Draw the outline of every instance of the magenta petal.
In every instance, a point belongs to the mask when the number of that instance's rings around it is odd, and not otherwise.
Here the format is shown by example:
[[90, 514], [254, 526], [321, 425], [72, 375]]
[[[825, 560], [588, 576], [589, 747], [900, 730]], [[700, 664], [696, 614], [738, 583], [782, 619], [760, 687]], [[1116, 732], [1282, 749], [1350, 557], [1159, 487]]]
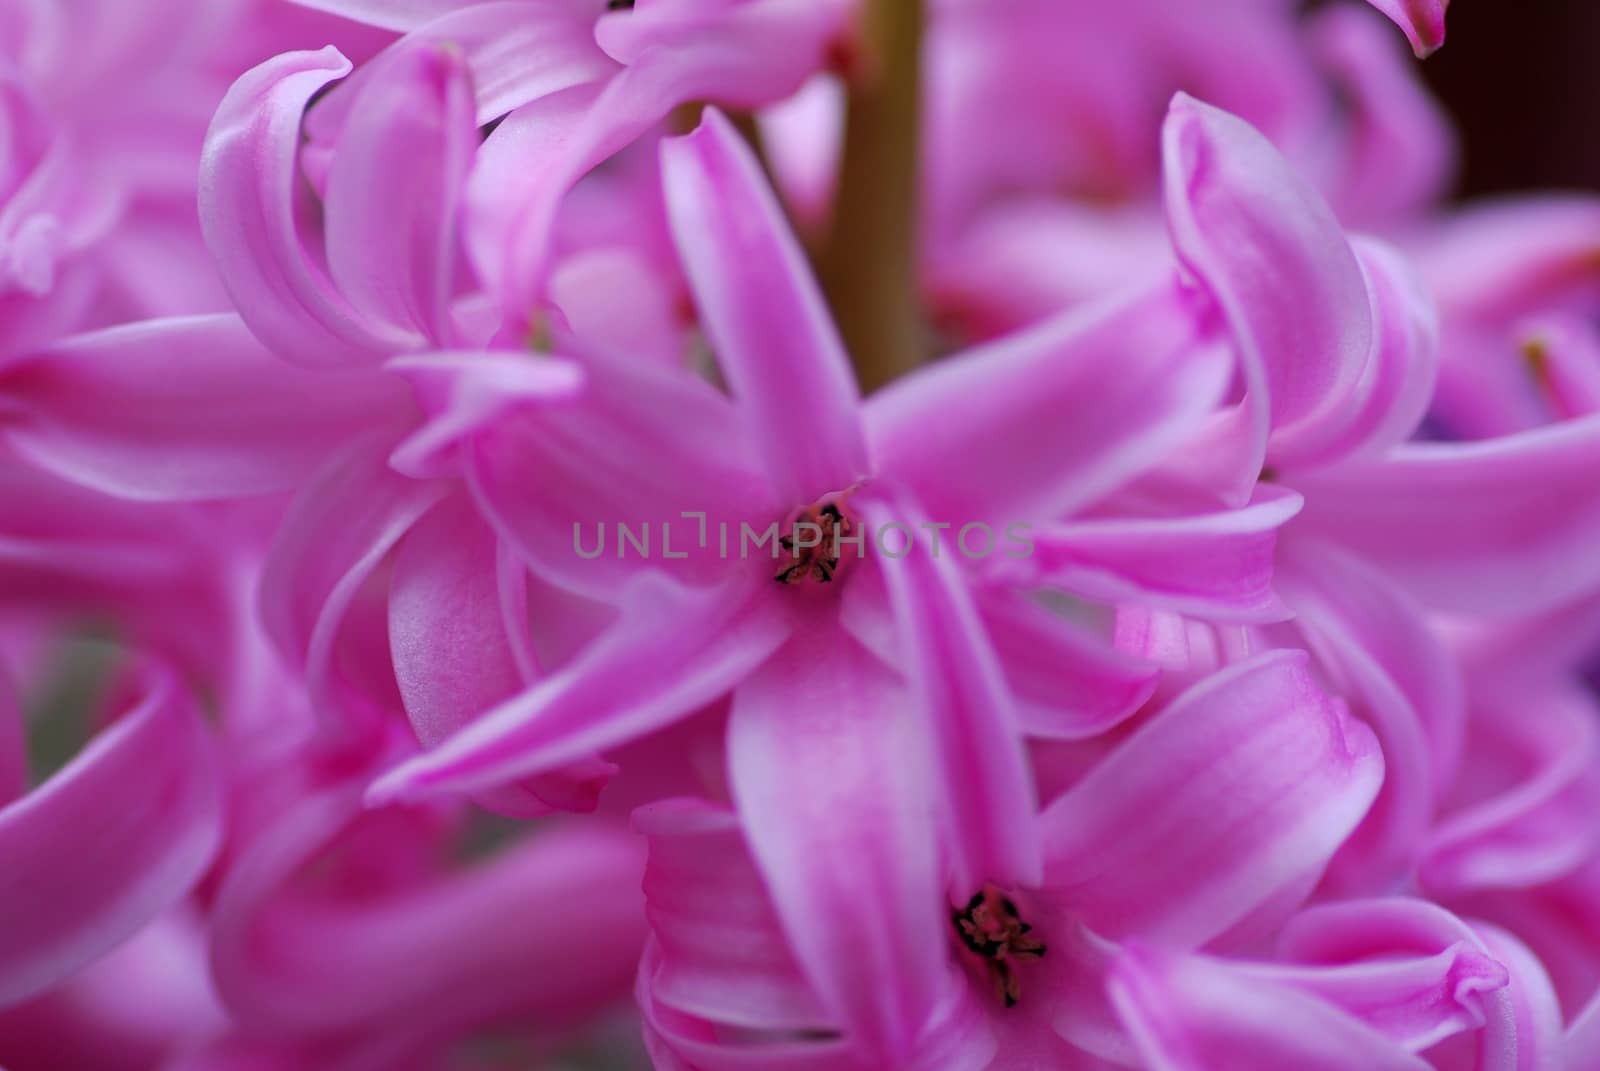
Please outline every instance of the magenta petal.
[[268, 346], [296, 362], [318, 367], [368, 363], [416, 346], [416, 335], [361, 315], [338, 293], [306, 246], [299, 218], [309, 194], [300, 173], [301, 118], [309, 101], [325, 87], [349, 73], [350, 63], [332, 47], [316, 52], [285, 53], [251, 70], [237, 81], [222, 102], [207, 135], [199, 193], [200, 218], [205, 237], [229, 293], [245, 322]]
[[[356, 71], [337, 93], [317, 103], [306, 122], [315, 141], [332, 144], [348, 123], [361, 87], [398, 54], [421, 47], [457, 49], [464, 59], [476, 88], [476, 119], [488, 123], [525, 104], [578, 85], [589, 84], [613, 74], [617, 67], [594, 42], [594, 23], [599, 7], [590, 0], [442, 0], [432, 5], [439, 9], [418, 22], [391, 50]], [[387, 0], [374, 0], [371, 6], [387, 6]]]
[[[696, 377], [642, 361], [589, 359], [580, 404], [500, 416], [472, 442], [468, 478], [481, 510], [539, 574], [566, 588], [611, 600], [637, 573], [646, 552], [651, 568], [672, 572], [697, 583], [717, 582], [737, 556], [742, 523], [750, 522], [755, 533], [780, 520], [787, 508], [774, 502], [750, 453], [747, 434], [729, 400]], [[461, 365], [463, 381], [489, 376], [486, 390], [506, 395], [496, 372], [468, 362]], [[623, 550], [623, 532], [649, 541], [649, 552]], [[465, 382], [451, 389], [464, 404], [478, 396], [478, 388]], [[426, 389], [441, 390], [442, 378]], [[520, 374], [512, 385], [531, 381]]]
[[548, 771], [666, 727], [727, 693], [781, 645], [789, 631], [788, 622], [738, 575], [731, 583], [708, 589], [683, 588], [647, 571], [624, 593], [620, 618], [561, 669], [472, 722], [432, 750], [390, 771], [372, 785], [371, 798], [376, 802], [454, 791], [476, 791]]
[[478, 432], [493, 426], [513, 411], [525, 406], [565, 402], [578, 397], [584, 384], [583, 370], [573, 362], [514, 352], [486, 351], [478, 352], [437, 352], [396, 358], [384, 367], [409, 382], [428, 420], [404, 440], [391, 455], [390, 463], [397, 471], [419, 479], [457, 473], [459, 467], [455, 449]]
[[403, 32], [415, 29], [429, 21], [456, 10], [481, 4], [483, 0], [288, 0], [300, 6], [336, 15], [379, 28]]
[[894, 675], [840, 630], [797, 638], [736, 690], [729, 730], [729, 783], [756, 858], [797, 958], [834, 1021], [845, 1024], [862, 1053], [892, 1063], [908, 1053], [939, 998], [955, 980], [949, 960], [942, 907], [945, 890], [927, 807], [919, 721]]
[[[501, 578], [495, 537], [461, 494], [438, 505], [409, 532], [398, 550], [390, 583], [388, 629], [395, 673], [405, 710], [424, 749], [436, 745], [528, 684], [519, 668], [528, 656], [520, 657], [507, 630], [500, 588]], [[590, 801], [605, 782], [602, 768], [589, 763], [569, 776], [561, 772], [478, 796], [480, 803], [500, 813], [527, 817], [551, 812], [540, 783], [549, 779], [548, 794], [570, 804], [576, 782], [588, 781]]]
[[1233, 1071], [1352, 1071], [1429, 1071], [1429, 1064], [1337, 1008], [1288, 987], [1279, 987], [1229, 969], [1227, 963], [1131, 945], [1117, 958], [1109, 983], [1111, 998], [1147, 1065], [1167, 1071], [1207, 1071], [1225, 1067]]
[[1227, 930], [1280, 891], [1314, 877], [1368, 809], [1382, 779], [1383, 762], [1373, 735], [1312, 681], [1303, 653], [1276, 652], [1224, 669], [1185, 692], [1119, 746], [1042, 814], [1047, 884], [1060, 890], [1091, 928], [1111, 938], [1132, 934], [1169, 942], [1199, 944]]
[[1400, 26], [1418, 57], [1425, 57], [1443, 44], [1445, 37], [1445, 19], [1449, 0], [1368, 0], [1373, 6]]
[[849, 487], [869, 472], [858, 411], [859, 399], [850, 364], [807, 260], [749, 147], [720, 112], [709, 110], [698, 132], [662, 145], [662, 168], [672, 229], [712, 348], [750, 427], [775, 489], [796, 506]]
[[203, 499], [244, 497], [299, 487], [356, 429], [405, 413], [404, 391], [380, 378], [361, 374], [312, 373], [289, 365], [261, 346], [234, 316], [213, 316], [148, 322], [82, 335], [0, 365], [0, 407], [15, 404], [18, 413], [0, 422], [0, 433], [37, 465], [108, 494], [143, 499]]
[[1238, 118], [1179, 93], [1173, 102], [1163, 131], [1167, 212], [1174, 245], [1182, 264], [1197, 277], [1218, 304], [1238, 347], [1247, 389], [1245, 404], [1258, 444], [1272, 433], [1274, 453], [1310, 450], [1341, 423], [1343, 405], [1367, 363], [1373, 335], [1371, 311], [1360, 265], [1331, 210], [1260, 133]]
[[1465, 444], [1419, 444], [1400, 447], [1382, 460], [1349, 464], [1296, 477], [1295, 485], [1306, 497], [1306, 506], [1297, 524], [1337, 541], [1367, 558], [1427, 603], [1440, 608], [1506, 616], [1552, 608], [1600, 585], [1600, 503], [1594, 494], [1594, 473], [1600, 470], [1600, 416], [1529, 432]]
[[[1000, 662], [988, 638], [950, 547], [938, 554], [925, 539], [913, 539], [905, 554], [877, 553], [900, 638], [900, 649], [918, 713], [932, 742], [936, 767], [932, 782], [940, 787], [940, 816], [950, 830], [944, 846], [956, 896], [969, 896], [989, 881], [1006, 887], [1037, 885], [1041, 866], [1032, 826], [1037, 802], [1021, 741], [1015, 708]], [[903, 494], [892, 505], [864, 504], [863, 517], [870, 529], [881, 532], [891, 523], [920, 526], [923, 519]]]
[[653, 934], [659, 944], [659, 965], [650, 983], [655, 998], [683, 1013], [736, 1026], [783, 1030], [824, 1030], [835, 1024], [819, 1004], [795, 960], [735, 816], [729, 811], [693, 800], [673, 800], [640, 808], [634, 815], [633, 827], [649, 840], [644, 887]]
[[1357, 713], [1373, 727], [1383, 751], [1387, 777], [1372, 810], [1333, 864], [1329, 880], [1334, 887], [1364, 889], [1387, 887], [1409, 875], [1420, 857], [1429, 825], [1459, 763], [1465, 723], [1465, 687], [1459, 666], [1420, 608], [1366, 563], [1328, 544], [1290, 534], [1282, 550], [1279, 586], [1305, 642]]
[[1597, 1071], [1600, 1067], [1600, 991], [1574, 1016], [1567, 1028], [1563, 1049], [1565, 1062], [1563, 1066], [1569, 1071]]
[[387, 439], [370, 437], [346, 450], [297, 496], [284, 519], [264, 567], [261, 582], [261, 609], [269, 633], [289, 664], [304, 672], [307, 686], [321, 713], [344, 732], [366, 732], [389, 711], [385, 696], [374, 696], [357, 682], [353, 688], [342, 677], [337, 651], [359, 591], [407, 531], [447, 492], [447, 486], [410, 480], [391, 471], [386, 464]]
[[53, 985], [118, 944], [183, 896], [202, 874], [217, 847], [221, 826], [220, 793], [213, 749], [197, 710], [175, 681], [162, 675], [126, 716], [97, 737], [78, 756], [44, 785], [0, 810], [0, 854], [7, 862], [0, 874], [0, 913], [12, 923], [0, 928], [0, 1005], [16, 1003]]
[[1302, 508], [1299, 494], [1263, 485], [1248, 507], [1199, 516], [1122, 519], [1088, 519], [1043, 527], [1033, 533], [1034, 555], [1002, 568], [1025, 572], [1033, 583], [1062, 589], [1103, 603], [1131, 602], [1221, 622], [1258, 622], [1280, 620], [1288, 615], [1271, 588], [1278, 529]]
[[1418, 875], [1424, 887], [1439, 896], [1460, 895], [1484, 888], [1527, 888], [1555, 880], [1592, 859], [1600, 845], [1594, 817], [1600, 810], [1600, 710], [1587, 690], [1569, 685], [1529, 683], [1482, 689], [1474, 698], [1473, 750], [1485, 770], [1496, 770], [1511, 782], [1504, 790], [1475, 801], [1437, 822]]
[[475, 117], [471, 79], [462, 54], [447, 47], [414, 47], [391, 56], [380, 73], [362, 86], [357, 104], [361, 121], [348, 124], [338, 142], [328, 177], [324, 218], [329, 272], [341, 292], [365, 318], [416, 332], [440, 346], [453, 343], [449, 304], [453, 294], [453, 271], [458, 256], [456, 213], [473, 155], [481, 139]]
[[1160, 671], [1156, 665], [1119, 652], [1107, 640], [1099, 640], [1069, 621], [1024, 598], [997, 592], [984, 595], [978, 609], [1016, 702], [1019, 727], [1029, 735], [1066, 740], [1086, 738], [1108, 730], [1138, 709], [1154, 692]]
[[1225, 352], [1204, 344], [1180, 295], [1164, 286], [1153, 293], [1060, 316], [1026, 332], [938, 363], [893, 383], [867, 400], [865, 415], [872, 452], [879, 471], [909, 485], [935, 518], [951, 522], [982, 521], [998, 527], [1057, 520], [1096, 501], [1162, 460], [1198, 426], [1223, 395], [1229, 374]]
[[624, 993], [642, 940], [638, 847], [632, 839], [606, 828], [547, 830], [481, 864], [408, 882], [392, 878], [356, 898], [341, 897], [299, 877], [319, 864], [338, 875], [340, 838], [352, 834], [361, 815], [360, 782], [347, 779], [327, 787], [298, 791], [234, 860], [217, 895], [212, 922], [212, 963], [217, 985], [237, 1020], [267, 1036], [458, 1029], [516, 1015], [563, 1023], [580, 1019]]

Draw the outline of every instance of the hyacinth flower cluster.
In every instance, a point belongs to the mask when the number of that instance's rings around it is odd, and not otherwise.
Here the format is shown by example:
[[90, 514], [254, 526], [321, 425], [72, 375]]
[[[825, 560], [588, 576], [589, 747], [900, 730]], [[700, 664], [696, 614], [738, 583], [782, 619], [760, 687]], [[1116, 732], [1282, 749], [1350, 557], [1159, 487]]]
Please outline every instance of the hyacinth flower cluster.
[[11, 1071], [399, 1071], [480, 1068], [699, 1071], [1600, 1071], [1600, 198], [1536, 196], [1451, 204], [1454, 140], [1415, 63], [1444, 42], [1444, 0], [1303, 5], [1279, 0], [235, 0], [0, 1], [0, 1066]]

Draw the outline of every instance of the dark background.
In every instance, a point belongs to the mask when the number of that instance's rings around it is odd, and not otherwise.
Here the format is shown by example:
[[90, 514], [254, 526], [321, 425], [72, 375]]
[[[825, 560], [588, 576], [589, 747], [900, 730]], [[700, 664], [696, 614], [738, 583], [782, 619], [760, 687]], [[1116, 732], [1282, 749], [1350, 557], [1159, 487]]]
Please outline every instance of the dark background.
[[1462, 134], [1463, 166], [1459, 191], [1466, 195], [1541, 187], [1600, 190], [1600, 0], [1454, 0], [1448, 13], [1446, 46], [1422, 64], [1424, 76], [1456, 119]]

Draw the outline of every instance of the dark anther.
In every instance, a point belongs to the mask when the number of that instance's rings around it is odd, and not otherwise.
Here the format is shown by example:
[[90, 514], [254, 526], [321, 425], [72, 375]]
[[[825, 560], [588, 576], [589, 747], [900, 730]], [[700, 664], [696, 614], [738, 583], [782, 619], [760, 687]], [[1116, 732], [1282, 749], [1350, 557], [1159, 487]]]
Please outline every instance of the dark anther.
[[634, 6], [634, 0], [608, 0], [607, 9], [612, 11], [627, 10], [631, 10]]
[[951, 911], [952, 924], [964, 947], [982, 959], [997, 992], [1006, 1007], [1014, 1007], [1020, 998], [1020, 983], [1015, 972], [1015, 961], [1019, 959], [1040, 959], [1046, 954], [1046, 944], [1030, 935], [1033, 927], [1022, 920], [1014, 902], [991, 886], [986, 886], [969, 900], [965, 908]]

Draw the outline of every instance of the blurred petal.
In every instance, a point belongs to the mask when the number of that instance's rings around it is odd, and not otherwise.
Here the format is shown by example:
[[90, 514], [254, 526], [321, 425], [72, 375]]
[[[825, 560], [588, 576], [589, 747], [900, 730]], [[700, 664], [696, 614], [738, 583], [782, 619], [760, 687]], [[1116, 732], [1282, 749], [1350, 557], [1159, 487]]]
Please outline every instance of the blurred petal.
[[1419, 875], [1424, 888], [1439, 896], [1455, 896], [1486, 887], [1524, 888], [1544, 884], [1576, 869], [1600, 851], [1600, 835], [1593, 818], [1600, 810], [1600, 710], [1588, 691], [1563, 684], [1532, 684], [1477, 691], [1471, 749], [1481, 770], [1494, 770], [1503, 787], [1436, 822]]
[[1357, 462], [1296, 477], [1295, 487], [1305, 495], [1306, 507], [1297, 523], [1366, 557], [1426, 603], [1439, 608], [1506, 616], [1551, 608], [1600, 586], [1600, 502], [1593, 493], [1595, 472], [1600, 470], [1600, 416], [1482, 442], [1404, 445], [1381, 460]]
[[1314, 684], [1302, 653], [1276, 652], [1224, 669], [1190, 689], [1124, 741], [1042, 814], [1047, 885], [1066, 898], [1092, 929], [1112, 939], [1131, 934], [1165, 942], [1199, 944], [1227, 930], [1278, 891], [1318, 873], [1370, 806], [1382, 777], [1382, 759], [1371, 733]]
[[998, 526], [1060, 519], [1097, 501], [1166, 457], [1220, 401], [1229, 374], [1224, 352], [1206, 346], [1197, 335], [1191, 310], [1174, 290], [1164, 287], [1133, 300], [1123, 299], [1060, 316], [1030, 330], [933, 365], [894, 382], [867, 401], [864, 415], [877, 471], [908, 484], [935, 519], [953, 522], [982, 521]]
[[1445, 18], [1449, 0], [1368, 0], [1372, 5], [1402, 28], [1418, 57], [1425, 57], [1443, 44], [1445, 35]]
[[863, 1053], [893, 1063], [908, 1053], [944, 989], [954, 984], [943, 914], [944, 887], [926, 797], [923, 753], [911, 706], [893, 674], [840, 630], [798, 637], [736, 690], [729, 730], [729, 777], [740, 817], [795, 954], [834, 1021], [844, 1024]]
[[188, 892], [207, 867], [220, 839], [221, 816], [217, 769], [208, 736], [193, 703], [172, 678], [160, 675], [126, 716], [103, 732], [47, 783], [0, 810], [0, 854], [7, 862], [0, 874], [0, 913], [13, 922], [0, 930], [0, 1005], [16, 1003], [50, 987], [122, 942]]
[[467, 725], [432, 750], [393, 769], [372, 785], [370, 797], [375, 803], [455, 791], [476, 791], [546, 772], [668, 726], [727, 693], [782, 644], [790, 627], [769, 601], [740, 581], [705, 589], [682, 588], [648, 571], [624, 594], [620, 619], [561, 669]]
[[658, 964], [650, 984], [655, 999], [681, 1012], [734, 1026], [787, 1030], [819, 1030], [833, 1026], [833, 1019], [820, 1005], [795, 960], [734, 813], [694, 800], [673, 800], [640, 808], [633, 817], [634, 828], [648, 839], [649, 851], [643, 886], [653, 934], [658, 944]]
[[815, 278], [752, 151], [720, 112], [709, 111], [695, 134], [663, 144], [662, 163], [667, 203], [673, 230], [707, 335], [746, 421], [775, 490], [797, 507], [851, 486], [869, 472], [858, 410], [859, 397], [849, 362]]
[[404, 416], [406, 403], [398, 384], [360, 373], [309, 372], [286, 363], [262, 347], [234, 316], [210, 316], [133, 324], [66, 339], [44, 349], [0, 363], [0, 407], [16, 405], [16, 415], [0, 415], [0, 433], [32, 461], [68, 479], [109, 494], [140, 499], [209, 499], [244, 497], [297, 488], [354, 435], [374, 424]]
[[482, 0], [288, 0], [301, 6], [329, 13], [380, 28], [404, 32], [415, 29], [430, 20], [453, 11], [478, 4]]
[[273, 350], [299, 363], [320, 367], [369, 363], [415, 346], [418, 336], [359, 314], [337, 290], [308, 251], [300, 219], [310, 195], [300, 173], [301, 118], [310, 99], [349, 72], [352, 65], [331, 46], [318, 52], [291, 52], [276, 57], [240, 77], [223, 100], [207, 134], [199, 192], [199, 211], [205, 238], [230, 296], [252, 331]]
[[624, 993], [643, 937], [638, 850], [632, 839], [603, 827], [546, 830], [478, 865], [419, 881], [381, 886], [352, 901], [300, 878], [309, 870], [338, 868], [337, 850], [362, 816], [359, 778], [348, 778], [308, 791], [303, 786], [229, 867], [213, 908], [212, 959], [217, 985], [238, 1021], [269, 1035], [402, 1030], [417, 1026], [454, 1030], [511, 1016], [534, 1016], [562, 1023], [597, 1010]]
[[1358, 7], [1337, 6], [1318, 12], [1312, 21], [1313, 48], [1347, 107], [1345, 160], [1331, 187], [1330, 199], [1345, 222], [1369, 228], [1402, 225], [1429, 210], [1449, 189], [1456, 160], [1451, 120], [1416, 75], [1416, 66], [1389, 28]]

